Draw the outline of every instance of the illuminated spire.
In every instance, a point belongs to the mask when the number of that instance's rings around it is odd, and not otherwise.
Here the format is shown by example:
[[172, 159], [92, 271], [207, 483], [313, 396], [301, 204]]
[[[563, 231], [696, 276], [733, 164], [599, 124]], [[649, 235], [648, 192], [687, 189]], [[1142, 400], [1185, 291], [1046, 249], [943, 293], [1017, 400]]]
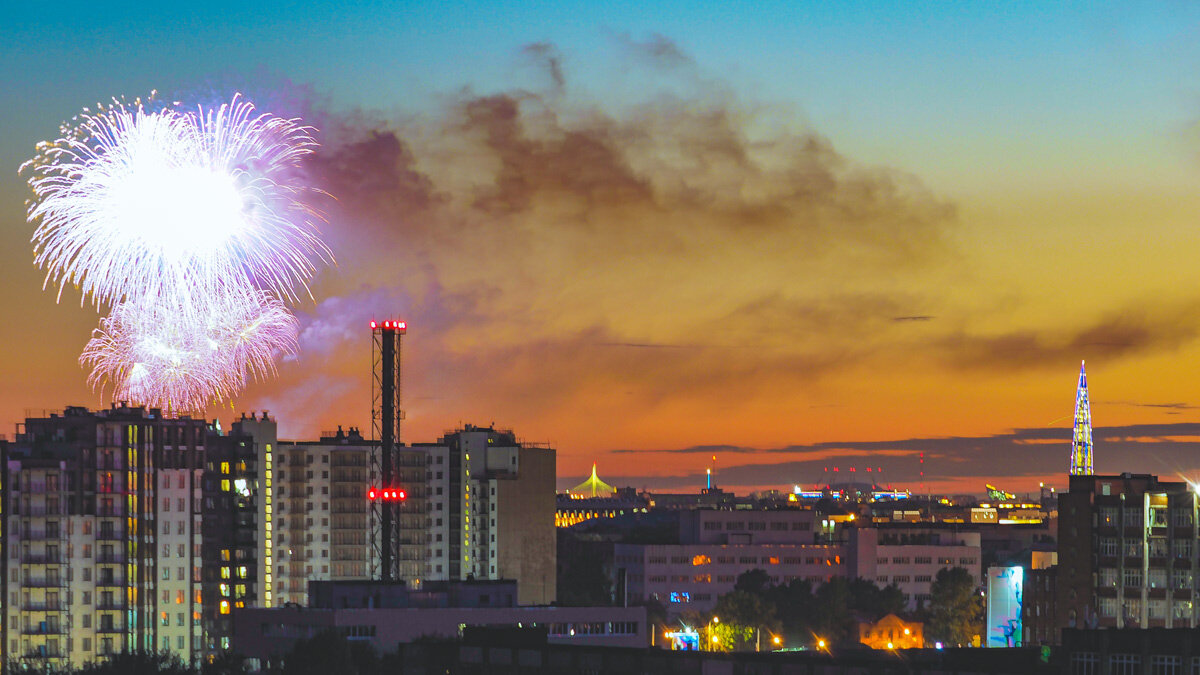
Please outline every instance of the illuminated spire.
[[582, 483], [571, 489], [570, 492], [588, 497], [607, 497], [612, 495], [616, 490], [613, 486], [609, 485], [598, 478], [596, 462], [594, 463], [590, 477]]
[[1085, 367], [1083, 362], [1081, 362], [1074, 419], [1074, 430], [1072, 447], [1070, 475], [1094, 475], [1092, 428]]

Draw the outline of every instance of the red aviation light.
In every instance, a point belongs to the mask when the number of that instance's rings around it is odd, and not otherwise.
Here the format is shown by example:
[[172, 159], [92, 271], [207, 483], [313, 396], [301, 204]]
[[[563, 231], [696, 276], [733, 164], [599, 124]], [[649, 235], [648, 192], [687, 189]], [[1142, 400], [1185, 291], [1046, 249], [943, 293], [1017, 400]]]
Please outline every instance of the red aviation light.
[[377, 322], [373, 320], [370, 323], [370, 328], [372, 329], [376, 329], [377, 327]]
[[388, 488], [378, 489], [371, 485], [367, 492], [368, 501], [403, 501], [407, 499], [407, 492], [402, 489], [394, 489]]

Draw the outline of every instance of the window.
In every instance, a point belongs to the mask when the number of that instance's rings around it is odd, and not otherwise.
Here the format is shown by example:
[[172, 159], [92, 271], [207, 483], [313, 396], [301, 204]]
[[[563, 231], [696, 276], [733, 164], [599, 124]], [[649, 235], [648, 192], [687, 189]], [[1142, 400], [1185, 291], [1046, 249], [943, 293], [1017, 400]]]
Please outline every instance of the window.
[[1117, 556], [1119, 550], [1117, 538], [1100, 538], [1100, 550], [1099, 552], [1101, 556]]
[[1172, 615], [1174, 619], [1181, 620], [1187, 620], [1191, 618], [1193, 605], [1191, 601], [1181, 600], [1174, 600], [1172, 603]]
[[1153, 538], [1149, 540], [1149, 555], [1152, 557], [1167, 557], [1168, 553], [1168, 544], [1166, 539], [1160, 538]]
[[[1126, 527], [1141, 526], [1143, 522], [1143, 511], [1141, 507], [1126, 507], [1124, 510], [1124, 524]], [[1121, 655], [1114, 655], [1114, 659], [1117, 656], [1123, 656]]]
[[1104, 526], [1117, 526], [1117, 507], [1105, 506], [1100, 508], [1099, 513], [1099, 525]]
[[1140, 569], [1132, 568], [1125, 568], [1123, 576], [1123, 585], [1126, 587], [1142, 587], [1142, 573]]
[[1177, 558], [1190, 558], [1192, 554], [1192, 541], [1189, 537], [1185, 539], [1177, 539], [1173, 541], [1171, 545], [1172, 551], [1172, 555]]
[[1151, 675], [1182, 675], [1182, 657], [1177, 655], [1153, 655], [1151, 658]]
[[1099, 612], [1102, 617], [1115, 617], [1117, 613], [1117, 603], [1116, 598], [1102, 597], [1099, 600]]
[[1173, 525], [1177, 527], [1190, 527], [1193, 523], [1193, 515], [1191, 509], [1176, 508], [1171, 510]]
[[1183, 569], [1174, 569], [1171, 574], [1172, 580], [1172, 587], [1178, 589], [1191, 589], [1193, 582], [1193, 574], [1191, 570]]
[[1099, 586], [1102, 588], [1114, 588], [1118, 586], [1117, 577], [1117, 569], [1113, 568], [1101, 568], [1099, 571]]
[[1165, 619], [1167, 611], [1166, 602], [1164, 599], [1150, 599], [1147, 603], [1147, 608], [1148, 618], [1153, 619]]
[[1070, 665], [1070, 671], [1071, 675], [1097, 675], [1098, 671], [1098, 654], [1094, 652], [1075, 652], [1071, 654]]
[[1110, 675], [1140, 675], [1141, 656], [1138, 654], [1112, 654], [1110, 657], [1110, 667], [1109, 671]]
[[1148, 570], [1147, 585], [1150, 588], [1166, 588], [1166, 570], [1159, 568], [1151, 568]]

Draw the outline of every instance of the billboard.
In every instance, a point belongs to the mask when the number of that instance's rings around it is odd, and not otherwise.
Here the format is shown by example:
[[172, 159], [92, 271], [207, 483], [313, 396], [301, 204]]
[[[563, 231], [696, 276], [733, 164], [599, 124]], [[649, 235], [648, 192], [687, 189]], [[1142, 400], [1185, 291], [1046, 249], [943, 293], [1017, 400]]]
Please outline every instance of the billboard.
[[989, 567], [987, 571], [987, 588], [986, 593], [987, 607], [985, 629], [985, 647], [1019, 647], [1022, 643], [1021, 608], [1022, 604], [1023, 568], [1019, 566], [1012, 567]]

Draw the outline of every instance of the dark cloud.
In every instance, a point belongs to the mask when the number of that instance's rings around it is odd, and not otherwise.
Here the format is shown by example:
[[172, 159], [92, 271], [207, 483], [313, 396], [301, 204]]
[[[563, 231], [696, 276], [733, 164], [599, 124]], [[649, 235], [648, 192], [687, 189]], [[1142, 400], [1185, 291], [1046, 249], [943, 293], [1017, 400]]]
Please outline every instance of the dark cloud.
[[[837, 479], [880, 480], [913, 488], [924, 470], [926, 482], [942, 482], [969, 479], [1000, 481], [1065, 474], [1070, 458], [1071, 432], [1069, 428], [1021, 428], [1002, 434], [974, 437], [936, 437], [873, 441], [846, 441], [759, 448], [740, 446], [697, 446], [666, 450], [611, 450], [615, 454], [659, 453], [670, 455], [736, 454], [787, 459], [721, 465], [719, 475], [723, 483], [741, 485], [777, 485], [829, 482], [834, 475], [831, 467], [838, 467]], [[1200, 421], [1165, 424], [1141, 424], [1093, 428], [1094, 454], [1097, 473], [1114, 474], [1123, 472], [1154, 473], [1173, 478], [1180, 474], [1195, 478], [1200, 470]], [[661, 484], [668, 486], [696, 485], [702, 472], [666, 477]], [[660, 484], [655, 476], [630, 476], [631, 484]], [[883, 471], [865, 472], [866, 466]], [[859, 469], [851, 475], [848, 470], [851, 466]], [[917, 463], [924, 452], [924, 464]]]
[[[323, 145], [308, 167], [332, 197], [325, 232], [339, 264], [314, 291], [324, 302], [305, 316], [304, 350], [270, 394], [273, 408], [312, 416], [309, 397], [289, 405], [288, 375], [312, 369], [370, 391], [358, 332], [342, 327], [383, 314], [405, 317], [414, 328], [405, 340], [422, 356], [405, 370], [408, 388], [433, 397], [413, 400], [418, 415], [546, 421], [608, 404], [616, 391], [647, 420], [661, 404], [711, 400], [722, 406], [785, 392], [873, 354], [873, 338], [926, 302], [894, 286], [895, 273], [942, 260], [955, 209], [903, 171], [859, 165], [810, 128], [763, 124], [752, 105], [724, 95], [653, 95], [620, 109], [577, 98], [515, 90], [484, 94], [463, 91], [447, 96], [433, 112], [384, 119], [371, 113], [322, 114]], [[542, 43], [527, 46], [520, 54], [567, 84], [558, 48]], [[671, 42], [657, 37], [629, 45], [648, 58], [679, 62], [686, 59]], [[322, 408], [329, 411], [362, 408], [349, 393]], [[839, 275], [852, 280], [847, 289], [829, 293]]]
[[550, 78], [555, 90], [560, 92], [565, 86], [566, 80], [562, 64], [563, 57], [557, 47], [547, 42], [536, 42], [524, 46], [521, 50], [521, 55], [531, 63], [543, 69]]
[[1168, 409], [1174, 411], [1191, 410], [1200, 409], [1200, 406], [1193, 405], [1183, 402], [1154, 403], [1131, 401], [1093, 401], [1093, 405], [1116, 405], [1136, 407], [1156, 409]]
[[618, 33], [613, 35], [613, 39], [626, 53], [644, 64], [660, 68], [672, 68], [695, 65], [691, 56], [685, 53], [675, 42], [660, 34], [654, 33], [644, 40], [637, 40], [627, 33]]
[[1083, 358], [1112, 361], [1129, 356], [1177, 349], [1195, 340], [1200, 333], [1200, 303], [1191, 302], [1176, 306], [1159, 306], [1149, 303], [1127, 306], [1080, 328], [1064, 331], [1051, 328], [1028, 329], [997, 335], [975, 335], [961, 330], [938, 340], [938, 350], [948, 361], [960, 367], [998, 368], [1002, 369], [1036, 367], [1076, 362]]
[[923, 322], [932, 320], [936, 317], [928, 315], [911, 315], [909, 316], [900, 316], [892, 317], [892, 321], [897, 322]]

